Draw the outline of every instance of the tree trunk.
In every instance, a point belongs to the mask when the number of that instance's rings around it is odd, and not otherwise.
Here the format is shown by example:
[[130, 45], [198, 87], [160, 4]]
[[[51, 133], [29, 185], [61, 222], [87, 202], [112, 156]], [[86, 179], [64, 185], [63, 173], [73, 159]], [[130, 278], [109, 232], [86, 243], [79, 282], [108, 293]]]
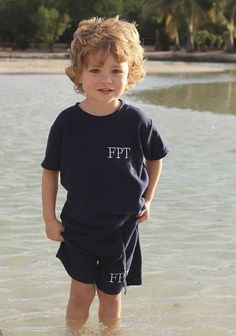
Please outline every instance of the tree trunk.
[[194, 30], [192, 22], [190, 22], [188, 26], [188, 38], [187, 47], [187, 51], [190, 52], [194, 51]]
[[229, 26], [228, 25], [229, 32], [229, 36], [228, 51], [230, 51], [234, 50], [234, 23], [236, 12], [236, 0], [234, 0], [232, 3], [232, 10], [231, 12]]
[[156, 29], [155, 32], [155, 40], [154, 47], [155, 51], [159, 51], [163, 48], [161, 48], [160, 39], [159, 40], [160, 35], [158, 29]]
[[175, 35], [175, 48], [176, 52], [178, 50], [180, 50], [180, 46], [179, 33], [177, 28]]

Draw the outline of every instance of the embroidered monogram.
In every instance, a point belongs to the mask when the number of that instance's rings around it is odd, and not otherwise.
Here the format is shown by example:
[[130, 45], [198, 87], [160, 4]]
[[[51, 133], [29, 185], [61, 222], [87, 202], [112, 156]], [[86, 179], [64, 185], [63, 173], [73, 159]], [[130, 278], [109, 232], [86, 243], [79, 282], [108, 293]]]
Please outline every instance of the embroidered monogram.
[[110, 278], [109, 282], [112, 283], [122, 283], [124, 280], [124, 273], [110, 273]]
[[111, 159], [127, 159], [129, 158], [129, 154], [131, 149], [130, 147], [116, 147], [110, 146], [112, 147], [107, 147], [108, 149], [108, 158]]

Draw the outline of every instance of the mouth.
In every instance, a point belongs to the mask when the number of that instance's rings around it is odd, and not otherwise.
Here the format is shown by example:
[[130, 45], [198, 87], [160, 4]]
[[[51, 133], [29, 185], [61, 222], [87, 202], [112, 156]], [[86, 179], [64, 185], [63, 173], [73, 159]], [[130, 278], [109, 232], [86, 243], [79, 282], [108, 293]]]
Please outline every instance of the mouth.
[[113, 92], [115, 90], [107, 88], [102, 88], [97, 90], [99, 91], [99, 92], [103, 94], [108, 94]]

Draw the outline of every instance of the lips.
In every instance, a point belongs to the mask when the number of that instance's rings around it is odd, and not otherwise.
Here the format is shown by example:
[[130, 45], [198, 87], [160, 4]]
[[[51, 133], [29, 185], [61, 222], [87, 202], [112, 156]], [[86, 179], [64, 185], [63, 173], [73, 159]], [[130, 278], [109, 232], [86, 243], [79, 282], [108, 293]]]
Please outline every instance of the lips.
[[113, 89], [105, 88], [100, 88], [102, 89], [98, 89], [98, 91], [104, 94], [108, 94], [114, 91]]

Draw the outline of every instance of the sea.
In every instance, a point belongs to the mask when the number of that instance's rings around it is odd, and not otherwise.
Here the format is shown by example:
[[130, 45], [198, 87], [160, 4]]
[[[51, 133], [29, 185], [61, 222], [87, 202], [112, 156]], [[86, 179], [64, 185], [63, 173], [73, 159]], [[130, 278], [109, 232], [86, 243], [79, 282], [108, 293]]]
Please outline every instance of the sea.
[[[97, 321], [98, 299], [94, 300], [87, 323], [76, 335], [165, 336], [236, 336], [236, 135], [236, 65], [216, 64], [223, 71], [214, 73], [148, 74], [145, 79], [123, 97], [125, 101], [139, 107], [152, 118], [169, 149], [169, 155], [164, 159], [162, 174], [151, 209], [151, 218], [140, 225], [140, 232], [143, 261], [143, 286], [129, 287], [127, 294], [122, 296], [122, 315], [120, 327], [114, 331], [109, 331]], [[58, 243], [47, 240], [44, 231], [41, 201], [41, 162], [43, 158], [49, 129], [56, 117], [62, 110], [83, 98], [74, 91], [73, 85], [65, 75], [25, 75], [0, 75], [0, 277], [0, 336], [63, 336], [72, 334], [65, 324], [65, 313], [70, 287], [70, 279], [60, 262], [55, 256], [58, 248]], [[66, 192], [60, 186], [57, 207], [58, 216], [66, 196]], [[157, 66], [162, 66], [162, 62], [156, 62]]]

